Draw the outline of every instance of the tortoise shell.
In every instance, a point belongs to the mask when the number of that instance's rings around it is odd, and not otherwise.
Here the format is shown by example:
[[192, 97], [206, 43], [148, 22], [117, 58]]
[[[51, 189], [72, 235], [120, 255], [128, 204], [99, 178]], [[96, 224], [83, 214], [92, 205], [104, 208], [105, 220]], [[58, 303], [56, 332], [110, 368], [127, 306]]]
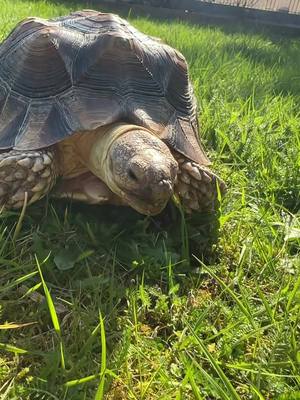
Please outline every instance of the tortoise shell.
[[36, 18], [28, 18], [17, 25], [0, 47], [0, 149], [33, 150], [47, 147], [63, 140], [78, 131], [88, 131], [114, 122], [123, 121], [142, 126], [154, 132], [174, 150], [203, 165], [208, 165], [209, 161], [203, 151], [199, 140], [195, 98], [189, 77], [187, 64], [183, 56], [176, 50], [154, 38], [142, 34], [127, 22], [116, 15], [84, 10], [65, 17], [47, 20]]

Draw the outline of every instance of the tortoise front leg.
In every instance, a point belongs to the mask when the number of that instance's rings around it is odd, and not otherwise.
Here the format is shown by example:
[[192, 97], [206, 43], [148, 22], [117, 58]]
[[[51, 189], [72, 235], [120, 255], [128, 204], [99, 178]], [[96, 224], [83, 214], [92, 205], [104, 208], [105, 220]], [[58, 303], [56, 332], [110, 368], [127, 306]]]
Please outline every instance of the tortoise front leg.
[[221, 194], [225, 194], [226, 188], [225, 183], [207, 167], [199, 165], [199, 164], [179, 156], [176, 157], [179, 167], [178, 178], [175, 187], [175, 192], [179, 197], [184, 209], [187, 213], [191, 213], [194, 211], [212, 211], [216, 209], [217, 201], [217, 185], [219, 186]]
[[51, 189], [55, 183], [58, 171], [55, 153], [52, 147], [47, 149], [32, 151], [22, 151], [12, 150], [8, 152], [4, 152], [0, 153], [0, 205], [6, 208], [18, 209], [24, 205], [25, 195], [27, 191], [27, 204], [31, 204], [46, 195]]

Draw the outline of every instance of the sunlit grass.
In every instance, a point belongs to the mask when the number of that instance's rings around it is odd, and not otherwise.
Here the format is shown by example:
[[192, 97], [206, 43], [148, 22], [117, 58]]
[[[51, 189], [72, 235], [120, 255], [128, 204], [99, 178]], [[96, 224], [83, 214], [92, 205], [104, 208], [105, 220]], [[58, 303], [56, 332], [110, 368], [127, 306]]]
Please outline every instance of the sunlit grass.
[[[210, 216], [201, 215], [185, 221], [179, 212], [171, 211], [175, 222], [166, 223], [136, 215], [134, 211], [109, 207], [87, 207], [47, 200], [27, 208], [24, 217], [18, 211], [0, 214], [0, 395], [5, 399], [147, 399], [151, 400], [222, 399], [299, 399], [299, 353], [300, 229], [299, 213], [300, 121], [299, 115], [300, 85], [300, 39], [279, 37], [269, 32], [243, 31], [242, 27], [199, 27], [178, 23], [164, 23], [136, 18], [131, 14], [130, 21], [144, 32], [159, 37], [182, 52], [187, 58], [199, 105], [202, 137], [218, 172], [228, 184], [228, 193], [221, 206], [219, 243], [207, 249], [215, 230]], [[18, 21], [30, 15], [49, 17], [67, 14], [72, 10], [93, 7], [67, 1], [58, 3], [42, 1], [0, 0], [0, 35], [3, 40]]]

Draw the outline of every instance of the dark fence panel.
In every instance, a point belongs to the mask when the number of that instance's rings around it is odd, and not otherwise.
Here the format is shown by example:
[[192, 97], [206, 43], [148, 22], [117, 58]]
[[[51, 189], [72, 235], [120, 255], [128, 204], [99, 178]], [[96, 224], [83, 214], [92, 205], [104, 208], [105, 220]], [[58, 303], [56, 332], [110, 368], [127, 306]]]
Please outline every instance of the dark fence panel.
[[180, 9], [192, 11], [196, 11], [199, 10], [199, 3], [221, 4], [244, 8], [251, 8], [263, 10], [283, 12], [282, 13], [300, 14], [300, 0], [121, 0], [118, 2], [125, 2], [133, 4], [145, 5], [155, 7], [159, 7], [173, 9]]
[[[131, 9], [140, 15], [147, 15], [155, 18], [170, 19], [177, 19], [190, 21], [194, 23], [216, 23], [216, 21], [233, 23], [237, 22], [264, 25], [280, 28], [285, 32], [291, 31], [295, 33], [300, 33], [300, 14], [295, 14], [279, 11], [265, 10], [229, 4], [222, 4], [210, 1], [188, 0], [107, 0], [109, 1], [93, 0], [97, 3], [111, 8], [112, 6], [117, 10], [125, 12]], [[270, 2], [269, 6], [271, 7], [274, 1], [282, 1], [280, 0], [266, 0]], [[219, 0], [222, 1], [238, 1], [236, 0]], [[300, 1], [300, 0], [290, 0], [293, 1]]]

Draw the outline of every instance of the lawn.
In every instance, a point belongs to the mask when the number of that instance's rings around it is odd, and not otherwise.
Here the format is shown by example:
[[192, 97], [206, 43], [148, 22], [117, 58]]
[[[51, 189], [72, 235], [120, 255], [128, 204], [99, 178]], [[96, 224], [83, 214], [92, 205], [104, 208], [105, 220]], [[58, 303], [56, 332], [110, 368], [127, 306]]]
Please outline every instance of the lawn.
[[[300, 42], [297, 38], [283, 37], [269, 31], [258, 32], [240, 27], [201, 27], [136, 18], [131, 14], [130, 22], [144, 32], [159, 37], [182, 52], [187, 59], [200, 108], [201, 135], [216, 169], [228, 184], [228, 192], [221, 205], [217, 221], [204, 214], [186, 221], [173, 207], [173, 218], [147, 218], [127, 209], [108, 207], [88, 207], [46, 199], [27, 209], [22, 225], [19, 212], [2, 212], [0, 219], [0, 350], [0, 399], [68, 399], [72, 400], [111, 399], [163, 400], [214, 399], [300, 399], [299, 363], [300, 219], [299, 212], [300, 168]], [[0, 0], [0, 35], [3, 40], [18, 21], [28, 16], [52, 17], [67, 14], [72, 10], [91, 7], [69, 1], [59, 5], [50, 1]], [[214, 243], [214, 228], [219, 223], [218, 243]], [[196, 255], [188, 257], [187, 242]]]

